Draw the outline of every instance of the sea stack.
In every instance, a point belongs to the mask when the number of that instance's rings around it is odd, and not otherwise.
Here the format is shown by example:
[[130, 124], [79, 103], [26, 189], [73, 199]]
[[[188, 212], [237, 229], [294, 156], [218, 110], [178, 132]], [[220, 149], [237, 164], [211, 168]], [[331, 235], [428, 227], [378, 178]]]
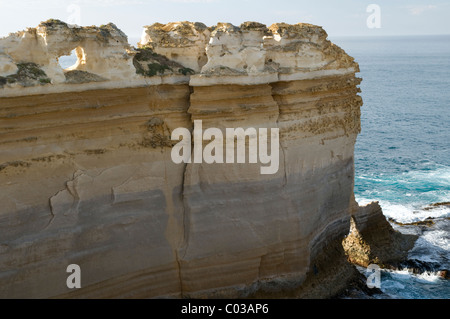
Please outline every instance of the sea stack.
[[[276, 23], [268, 27], [254, 21], [237, 26], [223, 22], [209, 28], [202, 23], [178, 22], [146, 26], [137, 48], [129, 45], [125, 34], [113, 24], [97, 27], [76, 27], [57, 20], [50, 20], [0, 39], [0, 279], [0, 298], [70, 298], [233, 297], [331, 297], [353, 279], [353, 268], [347, 263], [341, 242], [349, 232], [351, 217], [358, 209], [353, 193], [354, 177], [354, 147], [360, 126], [359, 68], [355, 60], [327, 39], [327, 34], [321, 27], [304, 23], [294, 24]], [[174, 163], [171, 157], [173, 131], [181, 127], [193, 130], [194, 120], [202, 120], [203, 128], [279, 128], [279, 169], [273, 174], [260, 174], [260, 163]], [[77, 264], [81, 270], [81, 289], [69, 289], [67, 266]], [[63, 70], [57, 60], [75, 49], [79, 60], [73, 67]]]

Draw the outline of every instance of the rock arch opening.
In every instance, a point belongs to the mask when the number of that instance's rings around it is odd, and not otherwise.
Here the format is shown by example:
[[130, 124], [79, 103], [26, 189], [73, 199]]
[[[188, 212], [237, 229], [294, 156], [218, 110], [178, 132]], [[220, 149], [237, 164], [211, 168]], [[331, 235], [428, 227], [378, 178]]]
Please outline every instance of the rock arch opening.
[[61, 67], [64, 71], [69, 71], [73, 70], [78, 69], [80, 65], [85, 64], [85, 57], [84, 50], [82, 47], [78, 46], [71, 51], [69, 55], [65, 55], [58, 57], [58, 62]]

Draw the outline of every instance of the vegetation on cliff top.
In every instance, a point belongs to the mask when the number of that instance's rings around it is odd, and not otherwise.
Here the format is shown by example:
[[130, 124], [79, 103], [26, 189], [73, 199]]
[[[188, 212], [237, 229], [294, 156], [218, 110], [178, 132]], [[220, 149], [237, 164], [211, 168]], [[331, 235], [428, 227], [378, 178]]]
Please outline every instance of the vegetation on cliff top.
[[49, 19], [45, 21], [40, 23], [40, 25], [47, 27], [53, 28], [59, 26], [63, 26], [67, 27], [68, 25], [68, 24], [58, 19]]
[[45, 73], [36, 63], [29, 62], [25, 63], [18, 63], [17, 65], [18, 71], [14, 74], [9, 75], [5, 77], [0, 77], [0, 86], [3, 87], [3, 85], [8, 84], [18, 83], [24, 86], [33, 86], [37, 84], [45, 85], [46, 84], [51, 83], [50, 77], [49, 79]]
[[180, 64], [174, 61], [169, 59], [165, 56], [158, 54], [148, 47], [144, 47], [136, 49], [137, 53], [135, 55], [133, 59], [133, 64], [136, 69], [136, 73], [141, 75], [148, 76], [154, 76], [158, 74], [163, 75], [166, 70], [172, 73], [177, 73], [185, 75], [190, 74], [195, 74], [194, 70], [187, 68]]

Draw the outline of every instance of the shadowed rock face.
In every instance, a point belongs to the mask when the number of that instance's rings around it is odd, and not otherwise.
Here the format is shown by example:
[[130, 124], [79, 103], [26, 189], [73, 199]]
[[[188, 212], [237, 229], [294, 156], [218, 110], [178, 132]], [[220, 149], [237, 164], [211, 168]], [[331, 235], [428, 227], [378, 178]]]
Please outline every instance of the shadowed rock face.
[[[340, 290], [353, 277], [340, 243], [350, 228], [350, 218], [355, 210], [353, 195], [354, 168], [353, 161], [354, 144], [360, 129], [360, 106], [358, 65], [342, 50], [328, 41], [322, 28], [307, 24], [275, 24], [269, 27], [255, 22], [247, 22], [238, 27], [225, 23], [209, 28], [200, 23], [181, 22], [146, 26], [138, 50], [129, 46], [123, 33], [113, 25], [82, 28], [52, 20], [0, 40], [0, 86], [0, 200], [0, 297], [220, 297], [285, 296], [328, 297]], [[279, 169], [274, 175], [260, 175], [260, 164], [213, 164], [199, 163], [175, 164], [171, 159], [171, 132], [180, 127], [192, 129], [194, 120], [203, 120], [203, 128], [279, 128]], [[20, 81], [8, 82], [18, 71], [19, 63], [33, 63], [50, 81], [38, 84], [40, 78], [24, 86]], [[79, 264], [82, 272], [82, 288], [71, 292], [66, 285], [68, 264]], [[61, 70], [56, 59], [75, 48], [80, 59], [72, 70]], [[320, 290], [314, 282], [325, 283]]]

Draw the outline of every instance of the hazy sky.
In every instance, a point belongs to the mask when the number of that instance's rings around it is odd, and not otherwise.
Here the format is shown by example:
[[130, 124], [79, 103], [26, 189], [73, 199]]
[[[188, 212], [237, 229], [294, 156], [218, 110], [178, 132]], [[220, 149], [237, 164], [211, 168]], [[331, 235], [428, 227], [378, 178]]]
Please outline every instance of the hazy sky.
[[[323, 26], [330, 36], [353, 35], [381, 35], [450, 34], [450, 1], [394, 1], [336, 0], [315, 1], [311, 0], [262, 0], [258, 1], [248, 0], [132, 0], [70, 0], [66, 1], [48, 0], [0, 0], [0, 37], [29, 27], [35, 27], [42, 21], [52, 18], [82, 25], [99, 25], [113, 22], [130, 37], [140, 37], [143, 26], [157, 22], [164, 23], [175, 21], [199, 21], [211, 26], [219, 22], [230, 22], [237, 25], [245, 21], [257, 21], [269, 25], [275, 22], [285, 22], [290, 23], [307, 22]], [[377, 4], [380, 10], [379, 28], [368, 28], [367, 19], [375, 11], [365, 12], [370, 4]]]

